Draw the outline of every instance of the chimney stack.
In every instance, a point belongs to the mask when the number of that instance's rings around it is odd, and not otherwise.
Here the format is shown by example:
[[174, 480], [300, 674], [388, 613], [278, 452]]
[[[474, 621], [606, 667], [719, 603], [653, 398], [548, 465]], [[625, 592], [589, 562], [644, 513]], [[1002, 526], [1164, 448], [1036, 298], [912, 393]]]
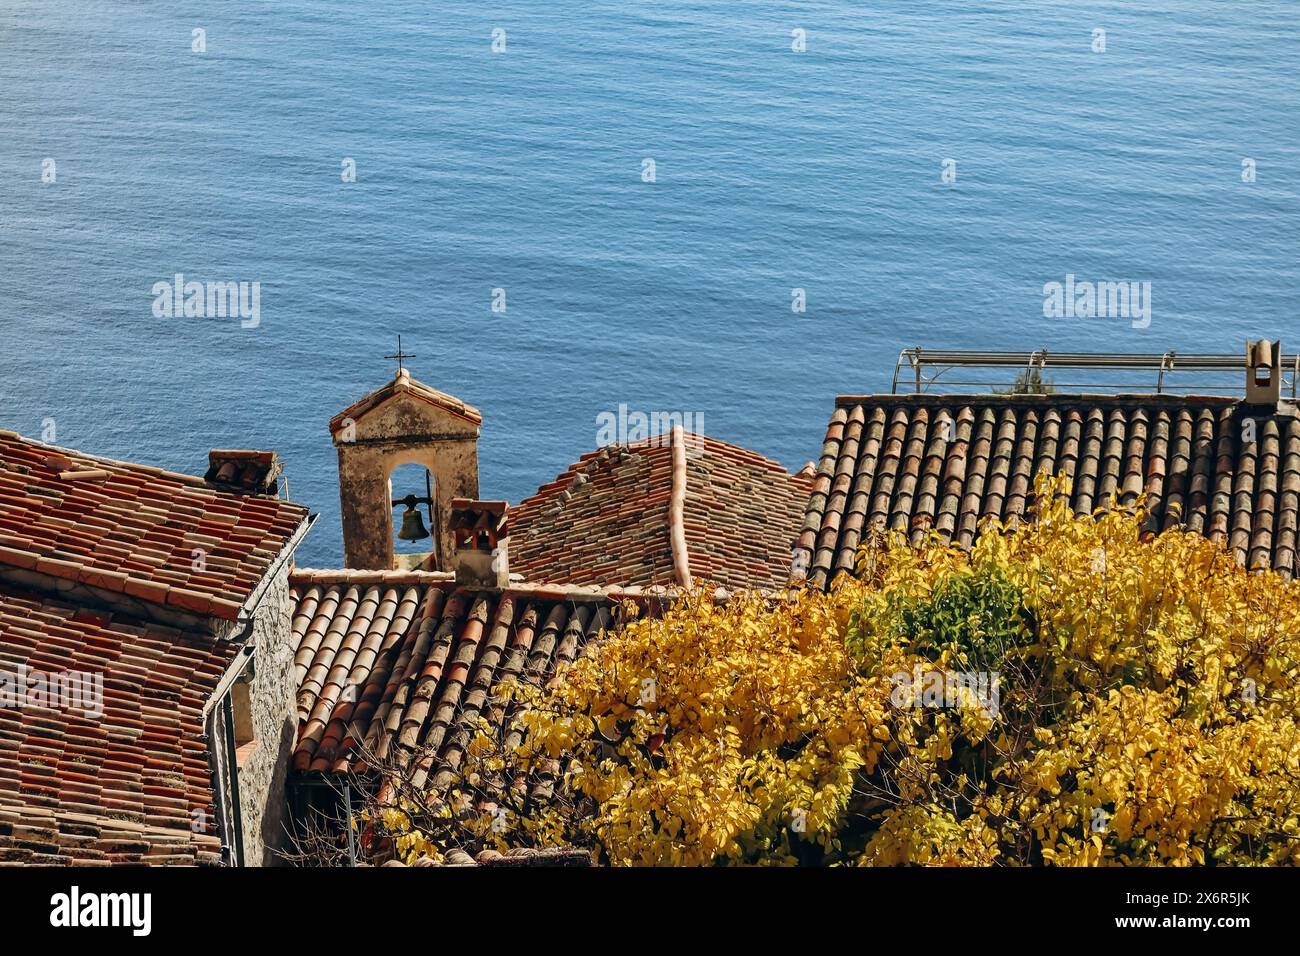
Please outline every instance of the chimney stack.
[[508, 554], [508, 538], [505, 532], [506, 501], [488, 501], [454, 497], [451, 501], [450, 529], [452, 534], [452, 564], [457, 584], [472, 588], [501, 590], [507, 587], [509, 579]]
[[1249, 405], [1270, 406], [1278, 410], [1281, 394], [1281, 340], [1272, 342], [1262, 339], [1255, 342], [1248, 342], [1246, 352], [1247, 376], [1245, 401]]
[[214, 450], [209, 453], [209, 467], [203, 479], [210, 485], [219, 490], [241, 494], [261, 496], [277, 496], [277, 481], [282, 471], [282, 466], [275, 451], [237, 450]]

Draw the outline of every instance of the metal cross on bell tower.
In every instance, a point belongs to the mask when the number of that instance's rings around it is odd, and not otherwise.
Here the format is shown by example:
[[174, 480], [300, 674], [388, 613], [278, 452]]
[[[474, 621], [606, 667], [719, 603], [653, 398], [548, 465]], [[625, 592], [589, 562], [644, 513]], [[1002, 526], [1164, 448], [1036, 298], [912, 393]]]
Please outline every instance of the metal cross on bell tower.
[[418, 357], [413, 353], [403, 353], [401, 345], [401, 337], [399, 333], [397, 337], [397, 348], [396, 353], [384, 356], [384, 359], [397, 360], [398, 373], [399, 377], [404, 370], [403, 361], [407, 359]]

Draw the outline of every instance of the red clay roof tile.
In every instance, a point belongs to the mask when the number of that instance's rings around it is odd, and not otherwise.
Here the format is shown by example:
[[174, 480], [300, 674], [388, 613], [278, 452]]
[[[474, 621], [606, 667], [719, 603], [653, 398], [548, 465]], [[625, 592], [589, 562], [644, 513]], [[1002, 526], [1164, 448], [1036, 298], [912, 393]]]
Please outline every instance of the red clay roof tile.
[[[48, 675], [77, 672], [103, 675], [103, 717], [95, 718], [78, 711], [34, 706], [0, 709], [0, 863], [218, 863], [221, 856], [209, 779], [208, 751], [202, 735], [202, 706], [237, 652], [238, 645], [158, 626], [145, 626], [103, 611], [92, 612], [0, 583], [0, 670], [15, 676], [23, 666]], [[23, 834], [38, 831], [43, 845], [35, 846]], [[210, 821], [196, 829], [195, 820]]]
[[[508, 513], [510, 568], [530, 580], [564, 583], [622, 585], [676, 585], [681, 583], [672, 540], [674, 472], [672, 444], [667, 436], [625, 446], [611, 446], [589, 454]], [[756, 453], [706, 436], [685, 435], [685, 476], [680, 521], [690, 575], [698, 582], [709, 582], [731, 588], [771, 588], [786, 584], [791, 552], [808, 492], [808, 478], [792, 476], [776, 463]]]
[[[1182, 526], [1221, 542], [1247, 567], [1270, 567], [1289, 577], [1296, 571], [1296, 529], [1300, 500], [1300, 421], [1229, 398], [1158, 395], [1097, 396], [1052, 394], [1004, 396], [889, 395], [840, 397], [829, 425], [798, 541], [812, 586], [827, 587], [836, 575], [852, 570], [857, 549], [870, 528], [902, 529], [915, 544], [930, 529], [969, 548], [985, 518], [1021, 521], [1031, 506], [1032, 479], [1041, 472], [1062, 473], [1072, 480], [1072, 506], [1081, 513], [1105, 506], [1113, 493], [1124, 504], [1146, 494], [1152, 531]], [[1256, 420], [1256, 442], [1243, 441], [1243, 420]]]
[[500, 683], [514, 677], [543, 683], [618, 617], [617, 602], [628, 595], [558, 586], [546, 589], [524, 586], [501, 593], [464, 591], [440, 574], [419, 573], [303, 571], [290, 579], [296, 609], [292, 627], [298, 646], [294, 667], [298, 686], [299, 736], [292, 763], [296, 771], [342, 772], [363, 769], [370, 755], [414, 765], [415, 782], [444, 786], [456, 770], [479, 715], [500, 722], [505, 714], [490, 704]]
[[[308, 516], [305, 508], [279, 499], [229, 493], [212, 489], [198, 478], [53, 448], [0, 430], [0, 564], [38, 572], [233, 621], [267, 569]], [[220, 559], [196, 561], [195, 548], [202, 548], [201, 540], [220, 543]], [[92, 484], [65, 476], [68, 471], [105, 471], [107, 477]]]

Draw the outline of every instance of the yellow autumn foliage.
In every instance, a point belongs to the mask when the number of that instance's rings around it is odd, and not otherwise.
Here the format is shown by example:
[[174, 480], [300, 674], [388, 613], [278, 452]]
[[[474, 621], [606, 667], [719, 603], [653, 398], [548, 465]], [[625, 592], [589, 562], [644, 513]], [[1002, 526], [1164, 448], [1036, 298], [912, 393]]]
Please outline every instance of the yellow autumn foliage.
[[[1015, 528], [990, 524], [969, 553], [933, 540], [918, 549], [890, 538], [863, 549], [858, 578], [842, 579], [830, 593], [801, 590], [780, 599], [740, 595], [719, 604], [701, 590], [660, 617], [634, 620], [572, 663], [548, 689], [514, 688], [521, 706], [508, 746], [483, 734], [471, 749], [453, 797], [463, 809], [457, 840], [480, 847], [586, 844], [613, 865], [811, 864], [884, 865], [1276, 865], [1300, 861], [1300, 673], [1300, 587], [1270, 572], [1246, 573], [1219, 546], [1191, 532], [1144, 535], [1140, 509], [1077, 517], [1053, 480], [1039, 479], [1036, 518]], [[426, 839], [406, 846], [433, 853]]]

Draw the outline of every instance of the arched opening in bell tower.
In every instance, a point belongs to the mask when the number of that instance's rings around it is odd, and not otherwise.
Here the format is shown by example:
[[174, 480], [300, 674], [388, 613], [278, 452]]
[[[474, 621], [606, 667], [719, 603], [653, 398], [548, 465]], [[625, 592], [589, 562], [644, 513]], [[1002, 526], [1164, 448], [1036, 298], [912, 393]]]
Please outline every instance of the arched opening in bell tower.
[[391, 543], [394, 568], [436, 570], [440, 551], [440, 523], [436, 505], [437, 500], [435, 479], [424, 465], [415, 461], [406, 461], [393, 467], [388, 476], [388, 496], [391, 504], [388, 539]]

